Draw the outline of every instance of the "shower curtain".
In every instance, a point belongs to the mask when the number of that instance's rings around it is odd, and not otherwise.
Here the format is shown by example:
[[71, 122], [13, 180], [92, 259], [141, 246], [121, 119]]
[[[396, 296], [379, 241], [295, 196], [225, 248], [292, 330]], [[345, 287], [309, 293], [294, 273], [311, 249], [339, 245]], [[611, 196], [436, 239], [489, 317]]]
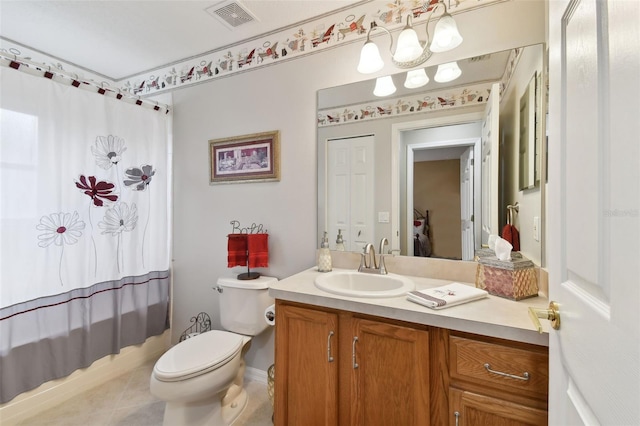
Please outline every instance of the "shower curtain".
[[0, 104], [0, 397], [1, 404], [49, 380], [62, 377], [124, 347], [144, 342], [146, 338], [163, 333], [168, 328], [169, 284], [170, 222], [170, 114], [128, 103], [93, 92], [0, 66], [1, 89]]

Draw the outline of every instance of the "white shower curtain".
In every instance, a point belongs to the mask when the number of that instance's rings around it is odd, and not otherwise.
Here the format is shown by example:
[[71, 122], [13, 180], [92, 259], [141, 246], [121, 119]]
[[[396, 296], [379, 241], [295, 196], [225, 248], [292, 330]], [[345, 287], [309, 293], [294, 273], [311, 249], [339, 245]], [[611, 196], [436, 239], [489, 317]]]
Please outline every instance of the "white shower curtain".
[[51, 379], [62, 377], [126, 346], [141, 343], [149, 336], [160, 334], [168, 328], [170, 227], [170, 115], [12, 69], [0, 67], [1, 88], [0, 107], [0, 368], [1, 375], [0, 404]]

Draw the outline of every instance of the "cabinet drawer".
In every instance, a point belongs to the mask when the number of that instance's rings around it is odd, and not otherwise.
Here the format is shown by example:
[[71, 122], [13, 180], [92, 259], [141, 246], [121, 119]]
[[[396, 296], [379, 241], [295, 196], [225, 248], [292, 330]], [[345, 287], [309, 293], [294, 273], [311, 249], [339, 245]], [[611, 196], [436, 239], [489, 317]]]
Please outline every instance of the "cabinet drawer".
[[525, 348], [508, 346], [499, 343], [477, 340], [455, 336], [450, 336], [450, 374], [452, 382], [459, 381], [468, 382], [490, 387], [504, 391], [517, 393], [518, 395], [534, 397], [546, 400], [548, 387], [548, 353], [542, 348]]

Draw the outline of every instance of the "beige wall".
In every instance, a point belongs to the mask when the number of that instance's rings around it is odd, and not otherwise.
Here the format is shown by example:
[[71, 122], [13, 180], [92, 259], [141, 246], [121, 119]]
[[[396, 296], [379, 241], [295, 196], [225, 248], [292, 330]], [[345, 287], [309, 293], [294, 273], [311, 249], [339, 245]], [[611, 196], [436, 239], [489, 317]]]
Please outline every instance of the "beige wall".
[[429, 235], [432, 248], [433, 257], [456, 259], [462, 259], [461, 240], [460, 207], [460, 159], [452, 160], [424, 161], [414, 163], [414, 176], [413, 185], [414, 189], [413, 200], [414, 208], [424, 214], [425, 210], [429, 210]]

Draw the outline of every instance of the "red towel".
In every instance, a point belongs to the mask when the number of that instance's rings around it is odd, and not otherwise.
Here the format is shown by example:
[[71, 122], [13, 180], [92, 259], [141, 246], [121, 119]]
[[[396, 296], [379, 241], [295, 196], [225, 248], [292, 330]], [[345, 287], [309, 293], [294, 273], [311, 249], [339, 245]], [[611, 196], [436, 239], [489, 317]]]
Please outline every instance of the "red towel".
[[501, 237], [508, 242], [513, 246], [513, 251], [520, 251], [519, 232], [515, 226], [510, 224], [506, 224], [503, 228]]
[[247, 234], [228, 234], [228, 268], [236, 266], [247, 266], [247, 255], [248, 243]]
[[261, 234], [249, 234], [248, 236], [249, 268], [264, 267], [268, 267], [268, 234], [265, 233]]

